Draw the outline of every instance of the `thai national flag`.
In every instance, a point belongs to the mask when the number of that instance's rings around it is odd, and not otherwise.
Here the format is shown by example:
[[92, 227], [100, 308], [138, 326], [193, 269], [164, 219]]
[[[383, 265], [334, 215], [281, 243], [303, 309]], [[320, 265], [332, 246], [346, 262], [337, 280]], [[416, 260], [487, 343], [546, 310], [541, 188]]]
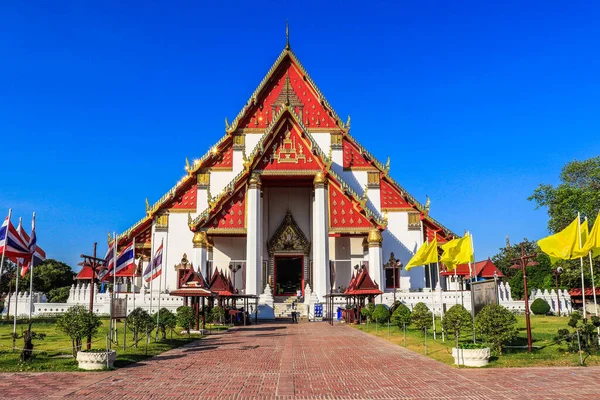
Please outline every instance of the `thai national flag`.
[[1, 253], [10, 258], [28, 258], [30, 254], [28, 243], [24, 242], [19, 234], [10, 221], [9, 217], [7, 217], [0, 228], [0, 253]]
[[114, 245], [116, 241], [116, 237], [111, 244], [110, 244], [105, 256], [105, 260], [106, 272], [111, 272], [114, 266], [114, 260], [115, 254], [114, 249]]
[[[19, 235], [24, 243], [28, 243], [30, 242], [30, 238], [29, 236], [23, 228], [22, 223], [22, 218], [19, 218], [19, 223], [17, 229], [17, 231]], [[17, 258], [16, 261], [17, 265], [22, 267], [21, 270], [21, 277], [24, 278], [24, 277], [28, 271], [29, 267], [29, 263], [25, 263], [26, 259], [24, 258]]]
[[158, 248], [152, 261], [148, 266], [144, 272], [144, 279], [148, 282], [156, 278], [161, 275], [162, 271], [163, 255], [162, 257], [163, 251], [163, 245], [162, 242], [159, 248]]
[[131, 265], [135, 264], [135, 257], [134, 244], [133, 242], [125, 248], [121, 252], [117, 257], [116, 263], [115, 274], [117, 274]]

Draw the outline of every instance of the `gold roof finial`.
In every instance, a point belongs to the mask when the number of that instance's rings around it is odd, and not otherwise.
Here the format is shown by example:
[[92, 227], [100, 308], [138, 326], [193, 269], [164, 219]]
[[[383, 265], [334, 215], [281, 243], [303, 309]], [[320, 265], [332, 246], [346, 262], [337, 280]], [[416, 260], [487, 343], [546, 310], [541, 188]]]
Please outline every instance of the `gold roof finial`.
[[385, 173], [388, 174], [390, 169], [390, 158], [388, 155], [386, 162], [384, 169], [385, 169]]
[[186, 157], [185, 162], [186, 166], [185, 167], [186, 172], [190, 173], [192, 169], [191, 168], [191, 167], [188, 157]]
[[383, 225], [386, 229], [388, 225], [388, 212], [386, 209], [383, 214]]
[[290, 50], [289, 33], [289, 26], [287, 18], [286, 20], [286, 49]]
[[430, 198], [426, 195], [427, 198], [425, 206], [425, 215], [427, 216], [429, 214], [430, 206]]
[[108, 237], [107, 242], [110, 246], [110, 244], [112, 240], [110, 231], [108, 231]]
[[351, 123], [351, 117], [352, 116], [348, 115], [347, 121], [345, 125], [346, 130], [347, 129], [350, 129]]
[[147, 197], [145, 201], [146, 203], [146, 212], [149, 213], [150, 211], [150, 206], [148, 198]]
[[368, 200], [368, 185], [365, 185], [365, 188], [363, 193], [359, 201], [361, 208], [365, 208], [366, 205]]
[[188, 212], [188, 226], [191, 227], [193, 226], [193, 220], [190, 212]]
[[227, 117], [225, 117], [225, 121], [226, 131], [229, 131], [230, 127], [230, 125]]

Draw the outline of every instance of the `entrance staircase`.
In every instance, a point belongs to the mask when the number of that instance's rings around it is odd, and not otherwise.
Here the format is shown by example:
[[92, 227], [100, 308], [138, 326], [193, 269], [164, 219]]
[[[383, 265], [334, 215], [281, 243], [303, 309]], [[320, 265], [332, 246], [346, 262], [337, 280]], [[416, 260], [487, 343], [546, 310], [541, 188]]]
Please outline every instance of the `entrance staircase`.
[[[279, 296], [275, 296], [274, 310], [275, 318], [291, 318], [292, 304], [294, 301], [298, 301], [296, 296], [285, 297]], [[301, 313], [303, 305], [301, 304], [297, 304], [297, 311]]]

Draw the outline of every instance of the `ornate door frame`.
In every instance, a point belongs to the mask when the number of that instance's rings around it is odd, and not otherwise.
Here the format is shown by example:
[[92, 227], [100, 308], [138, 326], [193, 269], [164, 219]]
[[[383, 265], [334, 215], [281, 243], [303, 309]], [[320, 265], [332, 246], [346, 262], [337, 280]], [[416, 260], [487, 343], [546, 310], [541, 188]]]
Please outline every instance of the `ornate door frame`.
[[272, 290], [274, 290], [274, 284], [275, 256], [286, 256], [299, 255], [303, 256], [303, 278], [302, 293], [304, 293], [305, 284], [310, 276], [309, 263], [311, 244], [294, 219], [289, 209], [281, 224], [267, 243], [267, 248], [269, 256], [269, 266], [268, 268], [270, 277], [269, 282]]

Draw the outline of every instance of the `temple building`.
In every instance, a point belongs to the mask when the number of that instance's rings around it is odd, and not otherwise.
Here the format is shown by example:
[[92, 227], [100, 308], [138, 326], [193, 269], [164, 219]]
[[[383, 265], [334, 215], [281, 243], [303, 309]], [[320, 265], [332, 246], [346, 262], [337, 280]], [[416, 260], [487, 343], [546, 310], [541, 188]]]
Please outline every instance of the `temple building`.
[[232, 123], [225, 120], [225, 133], [203, 156], [186, 164], [187, 174], [153, 204], [147, 203], [144, 217], [117, 238], [120, 248], [134, 241], [139, 263], [134, 281], [137, 288], [148, 285], [139, 275], [145, 268], [151, 253], [164, 243], [162, 289], [166, 294], [178, 290], [187, 271], [181, 265], [191, 266], [207, 281], [217, 272], [231, 280], [234, 290], [239, 294], [261, 295], [268, 285], [277, 303], [310, 287], [321, 302], [329, 292], [343, 292], [359, 271], [366, 270], [374, 284], [385, 293], [396, 289], [415, 290], [429, 286], [428, 270], [424, 268], [402, 269], [423, 241], [436, 237], [440, 244], [455, 235], [430, 216], [427, 207], [420, 203], [392, 178], [389, 159], [384, 163], [379, 161], [350, 135], [350, 117], [344, 123], [325, 98], [287, 43], [283, 50]]

